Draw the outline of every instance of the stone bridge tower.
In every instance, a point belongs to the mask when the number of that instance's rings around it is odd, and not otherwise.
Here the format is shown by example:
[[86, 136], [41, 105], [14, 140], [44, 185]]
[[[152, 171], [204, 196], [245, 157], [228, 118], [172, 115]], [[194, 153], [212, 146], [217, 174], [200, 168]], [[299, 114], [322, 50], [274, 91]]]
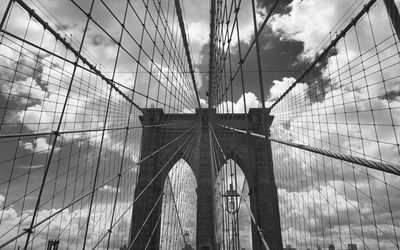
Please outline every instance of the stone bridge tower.
[[[226, 162], [218, 162], [215, 167], [210, 144], [212, 133], [209, 125], [214, 123], [213, 129], [218, 129], [218, 135], [226, 135], [219, 138], [220, 145], [227, 159], [234, 159], [242, 169], [248, 181], [251, 210], [267, 242], [271, 249], [282, 249], [282, 243], [277, 194], [277, 190], [273, 176], [273, 167], [270, 142], [267, 140], [254, 138], [242, 133], [230, 131], [220, 127], [216, 123], [229, 121], [229, 126], [262, 134], [261, 109], [250, 109], [248, 115], [242, 114], [216, 114], [214, 109], [206, 109], [196, 110], [196, 114], [165, 114], [162, 109], [145, 109], [148, 115], [140, 117], [143, 125], [165, 125], [177, 123], [173, 126], [151, 126], [143, 128], [141, 157], [143, 159], [158, 149], [157, 153], [141, 162], [135, 197], [136, 201], [133, 206], [130, 242], [134, 241], [132, 249], [144, 249], [161, 213], [162, 201], [158, 202], [150, 216], [146, 218], [163, 191], [163, 186], [167, 175], [176, 162], [182, 158], [189, 162], [185, 157], [185, 149], [190, 140], [184, 140], [189, 136], [200, 137], [196, 156], [192, 167], [197, 183], [197, 209], [196, 250], [213, 250], [217, 249], [214, 214], [214, 181], [217, 174], [215, 169], [219, 170]], [[264, 249], [256, 228], [252, 223], [253, 249]], [[160, 225], [158, 225], [148, 249], [159, 249], [160, 233]], [[267, 116], [268, 130], [273, 117]], [[157, 178], [149, 185], [150, 181], [163, 169]], [[162, 147], [175, 139], [177, 140], [166, 147]], [[185, 136], [178, 137], [190, 129]], [[147, 187], [146, 192], [140, 192]], [[180, 150], [176, 153], [178, 146]], [[142, 226], [146, 219], [146, 223]], [[134, 238], [138, 233], [138, 237]]]

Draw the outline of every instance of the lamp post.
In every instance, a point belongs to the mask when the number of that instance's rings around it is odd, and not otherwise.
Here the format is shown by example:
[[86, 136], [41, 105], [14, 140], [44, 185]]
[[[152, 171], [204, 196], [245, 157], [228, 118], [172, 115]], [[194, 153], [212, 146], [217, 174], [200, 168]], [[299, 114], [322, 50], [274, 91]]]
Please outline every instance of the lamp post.
[[226, 204], [226, 209], [228, 213], [232, 215], [232, 232], [233, 236], [232, 239], [234, 244], [233, 245], [233, 249], [240, 249], [240, 244], [237, 232], [236, 233], [237, 228], [237, 224], [239, 207], [237, 205], [237, 198], [241, 196], [233, 189], [233, 185], [234, 184], [230, 183], [229, 188], [224, 195], [221, 195], [225, 198]]
[[184, 238], [184, 242], [186, 246], [188, 243], [189, 233], [186, 231], [183, 236]]
[[193, 250], [193, 247], [188, 243], [189, 237], [190, 236], [188, 232], [186, 231], [183, 236], [184, 240], [184, 242], [185, 246], [184, 246], [183, 250]]

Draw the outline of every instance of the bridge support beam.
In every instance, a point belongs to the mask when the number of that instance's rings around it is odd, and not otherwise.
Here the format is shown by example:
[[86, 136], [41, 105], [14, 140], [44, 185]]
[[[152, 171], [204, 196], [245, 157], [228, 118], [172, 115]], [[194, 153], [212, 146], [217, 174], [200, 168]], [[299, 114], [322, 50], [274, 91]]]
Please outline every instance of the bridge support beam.
[[[280, 222], [279, 206], [276, 186], [274, 176], [271, 143], [268, 139], [258, 139], [254, 141], [251, 136], [246, 135], [248, 142], [248, 172], [248, 177], [250, 189], [250, 206], [256, 222], [261, 231], [261, 233], [271, 249], [283, 250]], [[257, 133], [264, 134], [262, 123], [262, 115], [263, 113], [261, 109], [249, 109], [248, 126], [251, 131]], [[253, 249], [265, 249], [256, 226], [252, 222], [252, 231]], [[269, 116], [267, 120], [266, 129], [268, 131], [272, 121], [273, 117]], [[269, 110], [265, 113], [269, 114]], [[235, 146], [238, 148], [240, 144]]]
[[[162, 166], [163, 162], [158, 153], [140, 163], [138, 178], [135, 190], [135, 199], [137, 199], [133, 205], [133, 210], [130, 235], [131, 250], [136, 249], [144, 249], [148, 243], [147, 249], [159, 249], [160, 233], [160, 223], [157, 222], [161, 214], [162, 204], [162, 197], [159, 201], [159, 199], [163, 192], [163, 186], [164, 182], [158, 177], [149, 187], [148, 185], [156, 174], [159, 172]], [[148, 128], [144, 128], [142, 134], [142, 142], [141, 157], [142, 159], [149, 155], [162, 146], [160, 128], [156, 127], [152, 127]], [[162, 121], [163, 114], [162, 110], [154, 109], [150, 110], [147, 110], [149, 116], [142, 116], [142, 125], [158, 124]], [[147, 190], [142, 193], [145, 188]], [[153, 236], [152, 233], [155, 228]]]
[[213, 164], [211, 156], [210, 139], [209, 120], [209, 116], [214, 114], [209, 113], [207, 109], [197, 111], [202, 112], [200, 116], [201, 118], [201, 129], [200, 154], [198, 169], [197, 208], [197, 228], [196, 237], [197, 241], [196, 245], [196, 249], [201, 250], [216, 250], [215, 228], [214, 217], [214, 197], [215, 167]]
[[[255, 218], [257, 224], [262, 231], [261, 232], [267, 242], [270, 249], [282, 249], [282, 241], [280, 223], [280, 219], [277, 192], [277, 188], [275, 184], [273, 172], [273, 167], [271, 151], [271, 145], [269, 141], [265, 142], [261, 139], [255, 142], [254, 149], [254, 157], [251, 161], [251, 165], [253, 181], [252, 186], [254, 187], [250, 191], [250, 204], [251, 210]], [[265, 249], [260, 237], [257, 227], [252, 222], [252, 231], [253, 249]]]

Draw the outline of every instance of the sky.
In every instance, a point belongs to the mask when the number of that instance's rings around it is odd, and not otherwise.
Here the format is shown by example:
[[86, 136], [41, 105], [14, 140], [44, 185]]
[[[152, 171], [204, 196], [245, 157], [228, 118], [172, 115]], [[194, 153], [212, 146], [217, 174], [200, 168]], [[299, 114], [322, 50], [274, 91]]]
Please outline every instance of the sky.
[[[325, 88], [324, 93], [312, 99], [311, 82], [300, 82], [289, 97], [303, 96], [300, 101], [291, 104], [298, 108], [290, 111], [278, 106], [275, 113], [276, 121], [274, 129], [276, 137], [327, 149], [332, 146], [340, 152], [400, 164], [396, 137], [400, 135], [398, 116], [400, 104], [397, 77], [398, 68], [389, 67], [385, 72], [385, 78], [394, 80], [388, 83], [384, 92], [381, 83], [364, 89], [348, 100], [362, 100], [369, 96], [368, 89], [376, 97], [370, 104], [363, 102], [360, 106], [365, 112], [357, 118], [369, 125], [361, 128], [338, 126], [333, 128], [327, 120], [317, 130], [321, 133], [315, 136], [312, 129], [302, 130], [314, 126], [313, 121], [301, 117], [323, 117], [319, 112], [324, 108], [326, 113], [335, 113], [334, 106], [344, 105], [346, 99], [339, 100], [340, 81], [332, 81], [331, 89]], [[303, 65], [311, 62], [336, 32], [341, 30], [357, 12], [348, 11], [367, 2], [362, 0], [282, 0], [264, 30], [260, 38], [260, 48], [265, 100], [268, 107], [293, 82]], [[69, 75], [62, 72], [72, 73], [73, 64], [44, 54], [41, 68], [37, 64], [39, 56], [35, 50], [25, 56], [18, 56], [18, 45], [9, 40], [3, 39], [0, 75], [0, 105], [9, 108], [6, 112], [1, 108], [1, 134], [47, 132], [55, 130], [65, 98]], [[87, 155], [90, 160], [85, 164], [94, 167], [99, 160], [102, 180], [118, 172], [117, 168], [107, 170], [107, 165], [117, 166], [124, 158], [124, 167], [128, 174], [123, 181], [126, 190], [117, 192], [115, 180], [100, 190], [99, 201], [111, 199], [118, 192], [124, 193], [119, 201], [122, 208], [126, 208], [134, 187], [129, 186], [129, 180], [136, 175], [140, 132], [133, 132], [127, 136], [132, 142], [128, 145], [129, 155], [121, 156], [125, 133], [106, 131], [104, 147], [106, 154], [101, 158], [95, 157], [100, 147], [101, 136], [99, 132], [67, 134], [61, 135], [62, 143], [55, 146], [55, 157], [58, 167], [49, 173], [51, 178], [58, 176], [59, 183], [69, 183], [73, 178], [60, 174], [64, 171], [83, 177], [76, 188], [69, 187], [68, 192], [61, 192], [53, 204], [44, 207], [40, 214], [41, 219], [57, 210], [61, 205], [64, 193], [67, 201], [74, 190], [90, 190], [84, 186], [84, 178], [94, 175], [93, 168], [85, 169], [76, 168], [64, 156], [75, 153], [74, 162], [84, 162]], [[0, 145], [2, 174], [0, 193], [0, 205], [8, 204], [5, 198], [12, 200], [32, 191], [23, 202], [19, 201], [2, 209], [5, 226], [0, 233], [16, 234], [15, 229], [9, 229], [22, 218], [28, 218], [34, 203], [35, 189], [38, 185], [53, 140], [49, 135], [15, 141], [2, 140]], [[101, 127], [104, 119], [109, 88], [103, 80], [82, 70], [77, 70], [81, 83], [74, 87], [62, 130], [77, 130]], [[202, 0], [181, 1], [195, 70], [198, 89], [202, 104], [207, 106], [208, 76], [209, 34], [209, 2]], [[135, 87], [139, 93], [135, 98], [139, 105], [148, 107], [159, 104], [143, 96], [155, 97], [173, 85], [181, 90], [181, 96], [192, 91], [188, 76], [179, 75], [171, 81], [160, 73], [155, 74], [165, 87], [157, 90], [156, 80], [149, 78], [144, 74], [135, 78], [136, 64], [127, 54], [138, 55], [138, 48], [129, 37], [124, 37], [122, 43], [128, 52], [122, 52], [116, 68], [118, 73], [113, 78], [125, 88]], [[28, 0], [28, 4], [41, 16], [52, 24], [56, 23], [55, 29], [72, 42], [72, 46], [76, 49], [84, 28], [86, 17], [70, 1]], [[107, 76], [111, 78], [118, 46], [98, 27], [90, 24], [82, 53]], [[19, 37], [27, 36], [28, 40], [73, 61], [75, 56], [59, 47], [48, 33], [43, 35], [41, 24], [29, 19], [27, 12], [16, 6], [6, 28]], [[319, 187], [307, 185], [295, 189], [287, 183], [279, 183], [279, 194], [284, 202], [281, 209], [295, 208], [300, 201], [305, 203], [300, 206], [306, 207], [311, 203], [310, 199], [321, 192], [333, 195], [336, 187], [348, 185], [332, 178]], [[261, 96], [257, 72], [256, 54], [252, 52], [244, 64], [245, 94], [248, 107], [260, 107]], [[243, 1], [239, 16], [241, 41], [233, 40], [233, 48], [240, 44], [242, 51], [246, 51], [253, 37], [250, 1]], [[324, 159], [277, 146], [276, 162], [283, 157], [294, 166], [313, 167]], [[121, 25], [107, 12], [102, 4], [96, 3], [94, 10], [94, 18], [104, 30], [110, 33], [113, 39], [119, 39]], [[115, 123], [109, 121], [106, 126], [123, 127], [130, 117], [125, 114], [130, 105], [118, 94], [109, 101]], [[384, 19], [385, 11], [380, 3], [369, 16], [375, 25], [377, 42], [387, 38], [390, 28]], [[133, 1], [134, 10], [128, 11], [127, 28], [134, 38], [140, 37], [139, 19], [143, 19], [144, 7], [142, 1]], [[345, 49], [343, 44], [337, 47], [336, 55], [329, 58], [319, 69], [322, 77], [338, 77], [328, 72], [328, 68], [333, 71], [346, 63]], [[61, 225], [73, 217], [73, 230], [78, 230], [88, 211], [84, 205], [84, 209], [64, 211], [56, 223]], [[234, 103], [235, 112], [244, 112], [243, 97], [240, 83], [237, 78], [233, 83], [234, 96], [226, 101]], [[143, 56], [139, 70], [166, 68], [160, 52], [154, 51], [155, 64]], [[257, 3], [257, 20], [259, 25], [272, 5], [273, 0], [262, 0]], [[109, 209], [109, 205], [102, 204], [95, 208], [94, 216], [99, 223], [93, 227], [93, 232], [102, 232], [102, 211]], [[377, 209], [378, 225], [382, 221], [382, 230], [391, 235], [392, 229], [385, 224], [388, 217], [386, 202], [382, 210]], [[382, 183], [382, 173], [372, 173], [376, 180], [372, 183], [378, 187], [374, 197], [386, 197], [385, 187]], [[176, 107], [185, 112], [193, 112], [193, 95], [180, 106], [177, 104], [163, 110], [174, 112]], [[124, 1], [104, 0], [122, 21]], [[361, 23], [359, 30], [364, 49], [371, 47], [367, 26]], [[356, 57], [358, 52], [353, 33], [348, 38], [349, 57]], [[393, 210], [400, 208], [399, 194], [395, 186], [389, 190], [393, 199]], [[368, 180], [364, 170], [357, 177], [362, 192], [367, 187]], [[144, 51], [153, 53], [151, 39], [145, 36]], [[342, 210], [357, 198], [343, 195]], [[284, 227], [284, 236], [300, 234], [296, 228]], [[367, 215], [372, 217], [369, 204], [364, 200], [356, 205], [364, 208]], [[349, 134], [375, 141], [380, 140], [383, 145], [365, 140], [350, 140]], [[90, 8], [89, 1], [75, 1], [85, 12]], [[327, 130], [342, 136], [334, 143], [323, 143], [332, 140]], [[370, 126], [372, 116], [383, 122], [382, 126]], [[170, 15], [174, 11], [162, 0], [162, 9]], [[149, 18], [146, 23], [150, 33], [156, 32]], [[2, 17], [7, 1], [0, 1], [0, 13]], [[391, 47], [381, 53], [389, 56], [395, 49]], [[238, 52], [233, 49], [232, 56], [233, 61], [238, 61]], [[21, 73], [13, 76], [12, 67], [18, 67]], [[18, 176], [11, 185], [7, 187], [7, 179]], [[131, 125], [139, 124], [137, 111]], [[125, 224], [129, 223], [129, 216], [122, 215]], [[394, 129], [387, 129], [390, 117]], [[399, 181], [394, 176], [386, 176], [393, 182]], [[355, 122], [357, 117], [349, 117], [348, 123]], [[51, 199], [50, 188], [44, 197]], [[396, 58], [392, 57], [388, 63], [397, 63]], [[55, 190], [59, 187], [53, 183], [48, 185]], [[373, 112], [373, 108], [380, 108], [383, 112]], [[24, 66], [16, 66], [15, 62], [23, 62]], [[307, 141], [306, 137], [312, 137], [316, 141]], [[374, 76], [368, 82], [378, 81]], [[29, 25], [28, 33], [24, 34], [25, 28]], [[396, 217], [397, 228], [400, 220]], [[384, 97], [389, 92], [391, 97]], [[346, 176], [352, 175], [351, 170]]]
[[[311, 82], [304, 78], [272, 112], [275, 118], [272, 128], [272, 137], [283, 140], [312, 146], [359, 157], [399, 164], [398, 127], [400, 114], [398, 113], [399, 101], [397, 49], [393, 42], [390, 25], [382, 2], [378, 2], [377, 6], [368, 15], [372, 28], [364, 18], [357, 27], [360, 48], [365, 60], [360, 61], [358, 45], [354, 28], [345, 39], [347, 43], [340, 42], [328, 59], [317, 64], [316, 74], [331, 81], [323, 90], [319, 89], [324, 84], [319, 81]], [[397, 212], [393, 214], [389, 210], [396, 211], [399, 204], [397, 191], [399, 179], [392, 175], [383, 175], [378, 171], [370, 171], [331, 159], [273, 143], [275, 175], [280, 176], [277, 180], [279, 197], [282, 202], [280, 206], [284, 241], [288, 244], [302, 248], [307, 247], [296, 239], [307, 237], [307, 228], [316, 232], [316, 236], [309, 239], [309, 243], [326, 247], [331, 244], [344, 248], [350, 241], [361, 246], [361, 240], [366, 242], [367, 247], [373, 248], [392, 249], [395, 245], [399, 218]], [[293, 1], [284, 3], [268, 24], [260, 40], [262, 69], [281, 72], [263, 72], [267, 108], [291, 85], [299, 74], [298, 69], [314, 60], [323, 47], [342, 30], [350, 18], [354, 17], [359, 10], [356, 6], [368, 1]], [[257, 74], [246, 72], [245, 77], [245, 94], [247, 107], [260, 107], [260, 93]], [[244, 112], [243, 97], [239, 81], [234, 81], [234, 100], [228, 99], [228, 108], [222, 112], [231, 112], [231, 101], [234, 101], [234, 112]], [[244, 66], [245, 71], [257, 69], [255, 53], [251, 53]], [[261, 17], [268, 9], [268, 2], [259, 3], [258, 13]], [[360, 66], [362, 62], [368, 75], [364, 82], [356, 79], [360, 79]], [[250, 18], [244, 20], [239, 18], [239, 26], [249, 26]], [[376, 43], [380, 59], [373, 56], [374, 38]], [[240, 41], [244, 52], [251, 38]], [[199, 67], [206, 71], [208, 66], [207, 57]], [[343, 166], [343, 180], [340, 182], [340, 169], [332, 166]], [[305, 175], [290, 175], [297, 172], [299, 166]], [[335, 224], [331, 222], [338, 213], [340, 217]], [[358, 115], [345, 114], [356, 110], [360, 111]], [[208, 89], [205, 85], [201, 92], [202, 97]], [[383, 73], [379, 76], [379, 59]], [[314, 204], [320, 199], [323, 201], [320, 206]], [[359, 100], [358, 106], [350, 104]], [[367, 191], [372, 184], [374, 191]], [[382, 242], [377, 246], [376, 237]], [[203, 76], [203, 82], [207, 82], [207, 76]], [[226, 105], [226, 101], [220, 105], [221, 109]], [[342, 238], [336, 236], [342, 230]], [[208, 55], [207, 46], [203, 54]], [[367, 201], [370, 195], [374, 201]], [[371, 27], [375, 33], [371, 37]], [[368, 231], [364, 237], [362, 230]], [[386, 97], [389, 92], [393, 98]], [[351, 218], [346, 221], [346, 214]], [[390, 185], [386, 185], [385, 177]], [[346, 72], [347, 67], [352, 73]], [[329, 200], [336, 199], [336, 203]]]

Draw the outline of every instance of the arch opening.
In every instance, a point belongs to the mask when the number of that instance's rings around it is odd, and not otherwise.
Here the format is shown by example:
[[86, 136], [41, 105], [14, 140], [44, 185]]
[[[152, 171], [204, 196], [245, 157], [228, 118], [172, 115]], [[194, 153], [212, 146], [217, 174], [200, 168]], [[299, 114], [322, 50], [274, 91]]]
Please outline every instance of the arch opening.
[[219, 170], [215, 183], [215, 193], [216, 233], [217, 231], [216, 239], [220, 249], [253, 249], [250, 211], [249, 186], [244, 173], [238, 164], [233, 159], [229, 159]]
[[196, 244], [196, 226], [197, 204], [197, 197], [196, 192], [197, 184], [196, 179], [191, 167], [184, 159], [179, 159], [171, 169], [165, 179], [163, 187], [163, 192], [162, 209], [160, 217], [160, 249], [181, 249], [192, 246], [194, 250]]

